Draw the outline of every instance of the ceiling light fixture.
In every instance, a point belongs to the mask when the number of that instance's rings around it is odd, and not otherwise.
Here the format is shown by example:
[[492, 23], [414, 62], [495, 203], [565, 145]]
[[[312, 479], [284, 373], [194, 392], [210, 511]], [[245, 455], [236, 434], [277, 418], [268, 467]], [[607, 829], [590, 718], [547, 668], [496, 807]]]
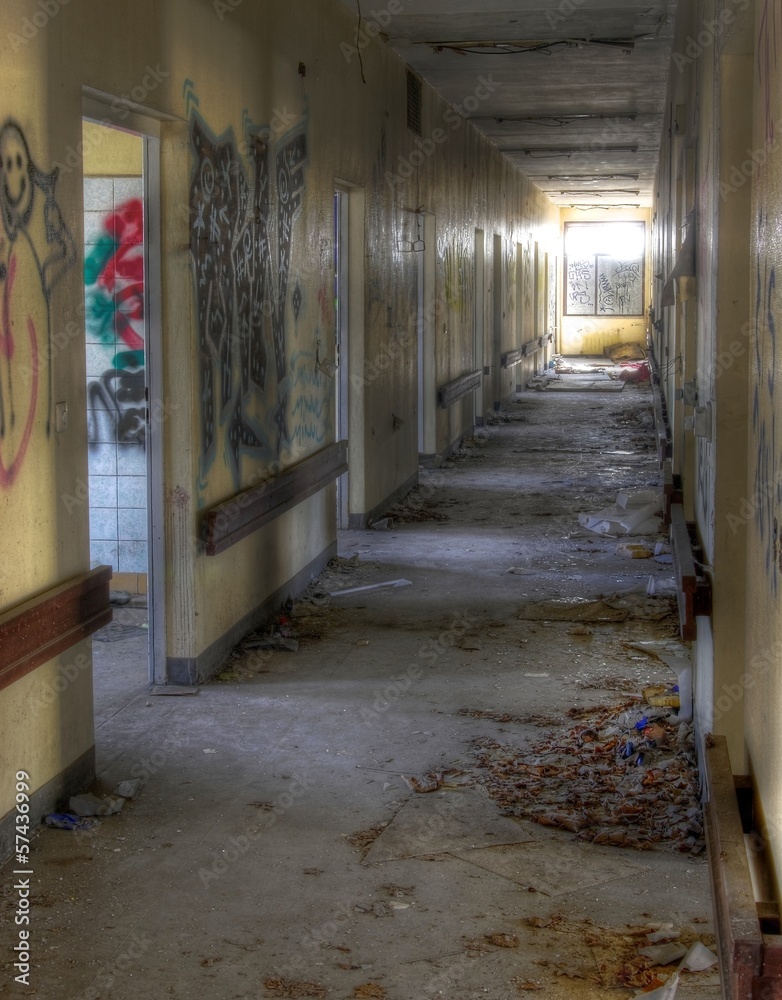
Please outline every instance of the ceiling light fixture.
[[586, 195], [598, 197], [602, 197], [607, 194], [622, 194], [638, 196], [641, 193], [639, 189], [634, 190], [628, 189], [602, 189], [597, 191], [578, 189], [559, 190], [559, 195]]
[[594, 209], [604, 210], [623, 209], [629, 208], [634, 209], [638, 209], [641, 207], [639, 203], [634, 204], [628, 203], [605, 205], [580, 205], [571, 203], [568, 208], [584, 211], [588, 211]]
[[546, 180], [569, 181], [594, 181], [601, 180], [620, 179], [637, 181], [640, 175], [636, 173], [619, 173], [617, 174], [559, 175], [547, 175]]
[[570, 156], [576, 153], [598, 155], [614, 153], [637, 153], [640, 148], [636, 145], [625, 145], [621, 146], [613, 146], [591, 149], [587, 147], [539, 147], [499, 148], [503, 154], [523, 154], [534, 158], [562, 156]]
[[[543, 124], [552, 123], [557, 127], [589, 120], [636, 120], [638, 112], [612, 114], [594, 113], [555, 115], [546, 115], [542, 114], [519, 116], [493, 116], [496, 123], [500, 124], [505, 122], [520, 123], [532, 123]], [[476, 118], [488, 116], [474, 116]]]

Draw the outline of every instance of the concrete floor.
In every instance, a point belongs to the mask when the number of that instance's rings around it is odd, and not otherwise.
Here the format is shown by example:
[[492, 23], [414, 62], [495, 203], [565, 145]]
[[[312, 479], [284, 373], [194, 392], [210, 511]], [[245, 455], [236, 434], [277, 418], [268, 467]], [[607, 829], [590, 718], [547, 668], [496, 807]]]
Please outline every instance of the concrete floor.
[[[439, 469], [422, 470], [422, 485], [392, 530], [341, 533], [342, 562], [325, 573], [321, 584], [331, 590], [403, 578], [412, 585], [334, 598], [325, 610], [293, 620], [301, 644], [297, 653], [246, 651], [193, 697], [155, 697], [146, 692], [143, 637], [95, 645], [99, 790], [109, 791], [119, 779], [144, 777], [140, 796], [88, 835], [45, 829], [34, 842], [33, 989], [11, 989], [10, 995], [92, 1000], [136, 1000], [140, 997], [224, 1000], [276, 997], [502, 1000], [535, 991], [546, 999], [634, 997], [616, 975], [638, 948], [638, 929], [670, 925], [685, 940], [713, 944], [706, 859], [670, 850], [639, 851], [587, 844], [567, 832], [502, 815], [476, 769], [475, 740], [523, 748], [569, 724], [564, 712], [575, 706], [615, 705], [651, 680], [671, 680], [667, 666], [627, 650], [625, 642], [675, 635], [676, 618], [601, 623], [579, 630], [566, 621], [524, 620], [518, 613], [532, 599], [587, 597], [646, 586], [650, 574], [665, 594], [671, 567], [616, 555], [616, 540], [592, 536], [578, 525], [577, 513], [610, 504], [619, 489], [659, 486], [648, 388], [629, 386], [618, 393], [525, 393], [459, 457]], [[683, 975], [678, 1000], [710, 1000], [722, 996], [715, 971]], [[405, 776], [445, 770], [446, 786], [426, 795], [411, 790]], [[2, 912], [10, 913], [12, 876], [3, 870]], [[4, 982], [12, 981], [9, 951], [2, 954]], [[118, 618], [144, 621], [144, 612], [127, 609]]]

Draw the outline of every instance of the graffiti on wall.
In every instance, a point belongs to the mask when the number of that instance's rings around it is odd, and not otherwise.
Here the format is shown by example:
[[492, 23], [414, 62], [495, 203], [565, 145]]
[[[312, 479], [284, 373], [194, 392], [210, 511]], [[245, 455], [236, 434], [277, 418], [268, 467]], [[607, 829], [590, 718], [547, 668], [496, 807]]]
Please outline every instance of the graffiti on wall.
[[292, 397], [291, 417], [292, 427], [292, 439], [297, 443], [312, 442], [319, 445], [324, 444], [330, 429], [330, 398], [324, 395], [320, 388], [321, 380], [316, 357], [311, 351], [296, 351], [290, 360], [290, 381]]
[[572, 315], [639, 315], [643, 313], [643, 258], [627, 260], [613, 259], [601, 253], [580, 259], [566, 259], [566, 313]]
[[231, 128], [216, 137], [196, 110], [191, 111], [190, 140], [194, 161], [190, 192], [191, 234], [190, 247], [194, 273], [199, 346], [202, 473], [213, 464], [221, 437], [225, 446], [225, 458], [238, 489], [241, 481], [241, 463], [243, 454], [276, 455], [294, 440], [287, 423], [295, 401], [290, 398], [292, 380], [287, 366], [286, 318], [295, 222], [302, 204], [307, 156], [306, 133], [300, 128], [284, 136], [272, 153], [265, 130], [246, 124], [243, 160]]
[[[9, 119], [0, 128], [0, 315], [0, 487], [7, 488], [13, 484], [23, 464], [39, 404], [41, 370], [51, 358], [51, 298], [54, 287], [76, 260], [75, 244], [63, 219], [55, 193], [59, 170], [45, 173], [33, 161], [25, 134], [16, 122]], [[52, 403], [52, 372], [49, 364], [45, 398], [47, 435], [51, 433]]]
[[578, 259], [568, 258], [566, 266], [566, 304], [567, 312], [571, 314], [595, 314], [596, 304], [594, 292], [595, 288], [596, 263], [594, 258]]
[[639, 315], [643, 313], [642, 260], [615, 260], [600, 256], [598, 260], [598, 314]]
[[[105, 215], [98, 240], [86, 251], [84, 272], [87, 338], [89, 342], [105, 344], [107, 349], [107, 368], [101, 375], [88, 383], [88, 437], [91, 444], [107, 440], [107, 435], [120, 443], [144, 444], [145, 437], [144, 234], [143, 201], [132, 197]], [[101, 420], [110, 426], [99, 427]]]

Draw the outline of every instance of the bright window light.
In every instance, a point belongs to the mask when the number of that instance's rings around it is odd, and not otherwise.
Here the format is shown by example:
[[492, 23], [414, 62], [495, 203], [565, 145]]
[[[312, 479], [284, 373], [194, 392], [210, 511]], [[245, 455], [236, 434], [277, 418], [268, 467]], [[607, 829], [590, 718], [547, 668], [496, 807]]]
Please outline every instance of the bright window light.
[[569, 256], [593, 256], [599, 254], [609, 255], [615, 258], [636, 258], [644, 254], [644, 224], [640, 222], [616, 222], [614, 223], [599, 223], [567, 224], [565, 234], [565, 253]]
[[611, 223], [565, 223], [565, 257], [563, 310], [566, 315], [595, 316], [628, 315], [642, 315], [644, 308], [644, 280], [645, 226], [644, 222], [615, 222]]

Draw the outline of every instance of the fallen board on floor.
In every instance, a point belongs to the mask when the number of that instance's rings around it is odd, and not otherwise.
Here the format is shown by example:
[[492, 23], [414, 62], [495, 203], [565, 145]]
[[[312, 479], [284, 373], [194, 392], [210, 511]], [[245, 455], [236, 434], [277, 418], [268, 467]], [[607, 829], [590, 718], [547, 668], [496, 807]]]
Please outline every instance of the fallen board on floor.
[[564, 382], [550, 383], [541, 391], [552, 392], [621, 392], [624, 388], [624, 381], [607, 379], [587, 382]]

